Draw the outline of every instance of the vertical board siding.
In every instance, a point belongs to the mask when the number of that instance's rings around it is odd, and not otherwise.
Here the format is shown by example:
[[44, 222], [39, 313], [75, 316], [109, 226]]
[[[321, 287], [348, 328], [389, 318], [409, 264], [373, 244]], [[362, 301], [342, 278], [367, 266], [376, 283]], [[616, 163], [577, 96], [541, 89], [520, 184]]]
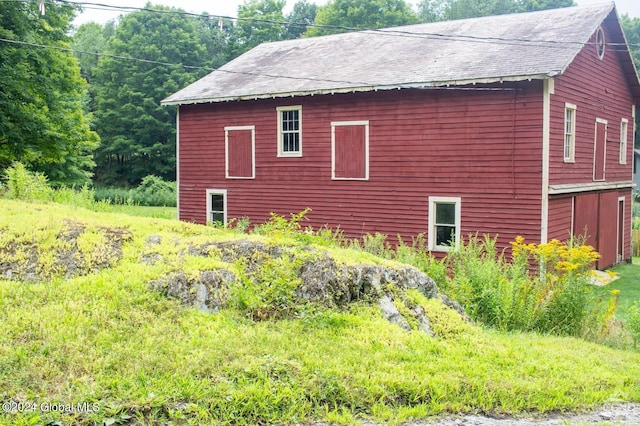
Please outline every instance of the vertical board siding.
[[[228, 218], [248, 216], [254, 224], [267, 220], [271, 211], [285, 216], [311, 207], [305, 225], [338, 227], [349, 237], [358, 237], [366, 233], [380, 232], [394, 239], [398, 234], [406, 239], [428, 231], [428, 196], [462, 197], [462, 233], [464, 237], [477, 232], [500, 236], [499, 245], [504, 248], [517, 234], [533, 240], [539, 237], [541, 182], [541, 157], [542, 83], [534, 82], [494, 86], [487, 89], [470, 87], [465, 90], [410, 90], [334, 95], [182, 106], [180, 117], [180, 183], [181, 219], [202, 223], [205, 219], [205, 189], [227, 189]], [[369, 181], [332, 180], [331, 122], [369, 121]], [[224, 128], [231, 126], [255, 126], [255, 180], [225, 179]], [[294, 104], [303, 106], [303, 156], [298, 158], [277, 158], [277, 119], [276, 108]]]
[[244, 129], [240, 130], [235, 129], [228, 130], [227, 141], [228, 175], [229, 177], [248, 178], [253, 176], [253, 131], [249, 129]]
[[366, 129], [364, 125], [341, 125], [339, 126], [334, 126], [335, 144], [335, 177], [347, 179], [362, 179], [366, 178], [366, 148], [365, 131]]

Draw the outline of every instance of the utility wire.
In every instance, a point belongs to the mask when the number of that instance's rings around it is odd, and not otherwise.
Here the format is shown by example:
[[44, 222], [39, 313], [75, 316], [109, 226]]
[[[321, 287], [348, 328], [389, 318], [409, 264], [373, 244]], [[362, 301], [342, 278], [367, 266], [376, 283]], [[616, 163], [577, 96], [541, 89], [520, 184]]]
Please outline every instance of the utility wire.
[[362, 86], [370, 86], [374, 83], [364, 82], [357, 82], [351, 81], [309, 77], [301, 77], [282, 75], [258, 73], [235, 71], [216, 68], [218, 69], [201, 66], [196, 66], [158, 61], [128, 56], [91, 52], [58, 46], [41, 44], [3, 38], [0, 38], [1, 42], [39, 48], [45, 48], [74, 53], [90, 55], [98, 57], [107, 57], [117, 59], [134, 61], [164, 66], [175, 67], [180, 67], [195, 70], [215, 71], [232, 74], [236, 74], [279, 79], [285, 79], [348, 84]]
[[[415, 38], [461, 41], [467, 40], [471, 42], [486, 43], [494, 43], [514, 45], [523, 44], [534, 45], [538, 44], [545, 47], [565, 48], [572, 48], [579, 45], [592, 45], [596, 43], [585, 43], [568, 41], [524, 39], [516, 38], [447, 34], [441, 33], [416, 32], [391, 28], [385, 29], [376, 29], [370, 28], [366, 29], [346, 26], [281, 21], [251, 17], [253, 18], [234, 17], [223, 15], [208, 15], [172, 9], [168, 10], [127, 6], [115, 6], [102, 3], [83, 1], [57, 0], [53, 1], [49, 0], [44, 4], [63, 4], [79, 6], [87, 9], [110, 10], [126, 12], [141, 11], [163, 14], [173, 14], [187, 16], [196, 18], [219, 19], [235, 21], [244, 21], [284, 26], [304, 26], [322, 29], [337, 30], [348, 32], [371, 32], [382, 35]], [[621, 51], [626, 51], [627, 46], [640, 48], [640, 44], [610, 43], [604, 43], [610, 47], [622, 47]], [[30, 0], [0, 0], [0, 2], [15, 2], [28, 3]]]

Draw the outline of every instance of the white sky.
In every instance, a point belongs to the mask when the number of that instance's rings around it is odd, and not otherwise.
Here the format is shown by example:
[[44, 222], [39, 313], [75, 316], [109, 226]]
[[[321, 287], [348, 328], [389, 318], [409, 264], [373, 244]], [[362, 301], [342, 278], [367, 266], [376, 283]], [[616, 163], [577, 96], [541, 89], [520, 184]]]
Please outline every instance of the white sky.
[[[237, 16], [237, 7], [245, 1], [241, 0], [151, 0], [151, 4], [158, 4], [177, 7], [189, 12], [200, 13], [207, 11], [210, 15]], [[91, 21], [102, 23], [115, 18], [123, 12], [100, 10], [86, 7], [84, 12], [74, 21], [75, 26]], [[615, 0], [619, 15], [628, 14], [632, 17], [640, 17], [640, 0]], [[111, 6], [126, 7], [142, 7], [146, 4], [147, 0], [102, 0], [95, 3], [107, 4]], [[609, 3], [605, 0], [576, 0], [577, 5], [587, 5]], [[287, 0], [287, 5], [285, 8], [285, 13], [291, 10], [297, 0]], [[320, 5], [325, 4], [328, 0], [311, 0], [315, 3]], [[416, 4], [419, 1], [415, 0], [408, 3]]]

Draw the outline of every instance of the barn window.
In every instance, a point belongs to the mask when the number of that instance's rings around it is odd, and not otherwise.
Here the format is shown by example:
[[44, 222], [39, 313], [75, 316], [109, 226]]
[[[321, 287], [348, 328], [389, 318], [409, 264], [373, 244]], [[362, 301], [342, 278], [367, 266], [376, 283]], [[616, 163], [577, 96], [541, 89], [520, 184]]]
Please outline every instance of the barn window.
[[206, 191], [207, 199], [206, 207], [207, 209], [207, 223], [223, 225], [226, 225], [227, 221], [227, 211], [226, 198], [227, 190], [217, 190], [211, 189]]
[[255, 178], [255, 126], [243, 126], [239, 127], [225, 127], [226, 175], [227, 178], [242, 178], [251, 179]]
[[576, 106], [571, 104], [565, 104], [564, 136], [564, 162], [575, 162], [574, 154], [575, 156], [575, 139], [576, 117]]
[[599, 58], [599, 59], [603, 59], [605, 51], [605, 39], [604, 32], [602, 28], [603, 27], [599, 27], [596, 32], [596, 40], [595, 42], [596, 52]]
[[434, 251], [451, 251], [459, 246], [460, 238], [461, 208], [461, 198], [457, 197], [429, 197], [429, 223], [428, 242], [429, 250]]
[[368, 180], [369, 176], [369, 121], [349, 121], [345, 122], [331, 122], [332, 142], [332, 179], [337, 180]]
[[302, 107], [298, 105], [299, 106], [277, 107], [278, 117], [278, 157], [298, 157], [302, 156]]
[[626, 158], [628, 131], [628, 119], [622, 119], [620, 129], [620, 143], [619, 164], [627, 164]]

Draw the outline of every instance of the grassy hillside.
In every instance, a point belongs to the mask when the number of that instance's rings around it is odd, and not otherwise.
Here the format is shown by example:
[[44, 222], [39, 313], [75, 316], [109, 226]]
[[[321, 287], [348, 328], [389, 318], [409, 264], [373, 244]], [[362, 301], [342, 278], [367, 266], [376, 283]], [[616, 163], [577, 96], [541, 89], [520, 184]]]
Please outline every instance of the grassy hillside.
[[[368, 418], [388, 424], [452, 412], [481, 412], [504, 413], [578, 409], [613, 401], [640, 401], [640, 354], [612, 349], [577, 339], [487, 331], [467, 322], [439, 301], [409, 290], [408, 296], [427, 312], [435, 337], [414, 329], [406, 331], [384, 319], [378, 304], [364, 300], [340, 307], [324, 307], [310, 302], [291, 310], [289, 292], [298, 282], [296, 256], [329, 256], [345, 263], [384, 264], [388, 262], [357, 252], [325, 247], [308, 248], [277, 233], [266, 238], [171, 221], [92, 212], [78, 208], [0, 200], [0, 395], [3, 403], [0, 424], [30, 425], [57, 422], [80, 424], [125, 424], [134, 420], [146, 424], [282, 424], [320, 420], [349, 424]], [[248, 261], [225, 261], [214, 243], [249, 238], [270, 247], [286, 247], [288, 255], [258, 270], [259, 286], [252, 286], [248, 278], [229, 288], [229, 303], [217, 313], [205, 313], [150, 289], [150, 282], [180, 271], [189, 279], [202, 271], [223, 268], [241, 275]], [[264, 301], [273, 301], [271, 315], [265, 315]]]

